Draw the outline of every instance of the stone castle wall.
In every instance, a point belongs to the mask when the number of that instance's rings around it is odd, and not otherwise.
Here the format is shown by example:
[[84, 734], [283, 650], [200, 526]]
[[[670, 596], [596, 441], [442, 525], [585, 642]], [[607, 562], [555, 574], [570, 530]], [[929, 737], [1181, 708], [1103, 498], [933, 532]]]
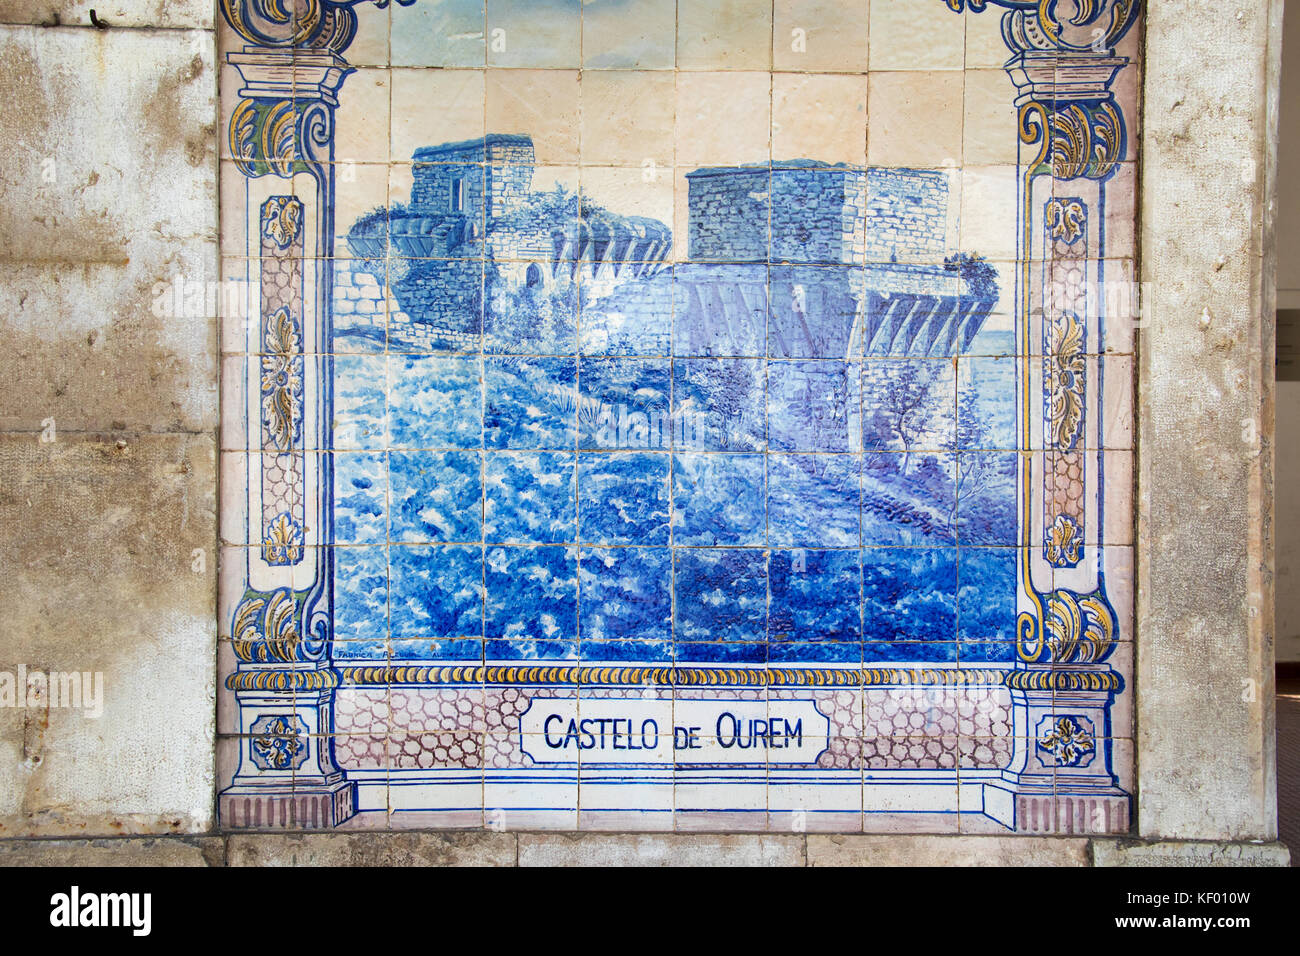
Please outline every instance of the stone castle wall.
[[689, 196], [688, 246], [690, 259], [715, 261], [862, 262], [889, 262], [943, 255], [946, 246], [948, 187], [946, 175], [940, 171], [852, 167], [802, 163], [779, 167], [723, 167], [698, 170], [688, 174]]

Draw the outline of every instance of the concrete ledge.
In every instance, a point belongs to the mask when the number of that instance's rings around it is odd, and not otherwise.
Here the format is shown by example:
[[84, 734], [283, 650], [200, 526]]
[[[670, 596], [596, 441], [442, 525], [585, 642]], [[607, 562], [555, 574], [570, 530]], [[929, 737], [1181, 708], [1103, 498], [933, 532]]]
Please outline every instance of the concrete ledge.
[[517, 841], [513, 834], [482, 832], [408, 832], [277, 834], [242, 834], [228, 836], [226, 860], [229, 866], [386, 866], [407, 867], [430, 866], [514, 866], [517, 860]]
[[967, 835], [847, 835], [663, 833], [631, 834], [538, 832], [500, 833], [481, 831], [250, 833], [203, 836], [122, 837], [88, 840], [42, 839], [0, 840], [0, 866], [242, 866], [397, 866], [831, 866], [876, 867], [914, 866], [1225, 867], [1288, 866], [1291, 854], [1281, 843], [1241, 843]]
[[809, 866], [864, 866], [869, 867], [904, 866], [1089, 866], [1088, 840], [1083, 838], [1021, 837], [1008, 836], [830, 835], [809, 835], [807, 839], [807, 860]]
[[804, 866], [806, 861], [805, 837], [795, 834], [548, 834], [520, 833], [519, 838], [519, 866]]
[[68, 866], [149, 867], [191, 867], [224, 866], [226, 857], [225, 839], [219, 836], [205, 837], [179, 837], [129, 837], [86, 840], [40, 839], [0, 841], [0, 867]]
[[1149, 843], [1125, 840], [1098, 840], [1093, 843], [1093, 865], [1101, 867], [1206, 867], [1287, 867], [1290, 863], [1290, 851], [1282, 843], [1237, 843], [1174, 841]]

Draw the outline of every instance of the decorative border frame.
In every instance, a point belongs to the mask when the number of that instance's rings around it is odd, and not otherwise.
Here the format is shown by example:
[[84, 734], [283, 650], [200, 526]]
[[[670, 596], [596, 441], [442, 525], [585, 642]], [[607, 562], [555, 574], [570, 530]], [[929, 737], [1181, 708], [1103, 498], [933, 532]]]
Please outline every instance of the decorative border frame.
[[[994, 781], [1007, 796], [984, 808], [1010, 828], [1040, 832], [1125, 832], [1130, 818], [1130, 796], [1118, 787], [1109, 746], [1110, 708], [1124, 681], [1107, 663], [1120, 636], [1101, 557], [1103, 451], [1084, 440], [1090, 426], [1100, 435], [1103, 381], [1089, 382], [1087, 356], [1100, 354], [1107, 314], [1094, 290], [1106, 288], [1105, 187], [1127, 155], [1126, 124], [1112, 87], [1128, 60], [1114, 50], [1139, 17], [1139, 0], [943, 0], [952, 13], [1002, 8], [1002, 35], [1012, 55], [1004, 66], [1016, 86], [1020, 148], [1016, 293], [1019, 352], [1019, 606], [1016, 667], [786, 667], [770, 669], [652, 666], [335, 666], [330, 658], [332, 623], [332, 469], [331, 448], [331, 325], [334, 194], [333, 137], [338, 94], [351, 69], [343, 55], [357, 32], [356, 0], [221, 0], [222, 14], [247, 46], [226, 56], [244, 80], [227, 131], [235, 165], [246, 178], [288, 180], [288, 195], [265, 187], [258, 211], [260, 321], [249, 329], [249, 354], [262, 353], [260, 374], [248, 389], [248, 423], [259, 422], [257, 441], [249, 434], [247, 520], [252, 548], [230, 634], [238, 668], [225, 679], [238, 704], [241, 759], [231, 784], [219, 797], [223, 826], [336, 826], [357, 809], [356, 785], [335, 764], [332, 741], [334, 696], [341, 686], [410, 685], [889, 687], [1000, 685], [1009, 689], [1020, 735], [1047, 727]], [[1102, 759], [1078, 760], [1080, 743], [1064, 731], [1083, 727], [1105, 728]], [[1027, 359], [1041, 342], [1043, 361], [1037, 380]]]

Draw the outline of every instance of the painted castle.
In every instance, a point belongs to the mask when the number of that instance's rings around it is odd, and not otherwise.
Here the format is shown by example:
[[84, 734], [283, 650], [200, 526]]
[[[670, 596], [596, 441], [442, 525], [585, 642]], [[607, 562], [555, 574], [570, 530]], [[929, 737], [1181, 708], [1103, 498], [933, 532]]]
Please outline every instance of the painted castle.
[[689, 211], [687, 260], [672, 263], [672, 231], [658, 220], [614, 213], [563, 190], [533, 191], [535, 160], [532, 140], [526, 135], [497, 135], [416, 150], [410, 203], [377, 210], [354, 223], [346, 237], [355, 260], [337, 260], [334, 298], [335, 334], [386, 340], [390, 349], [485, 351], [572, 353], [574, 336], [583, 354], [769, 355], [775, 357], [851, 357], [855, 355], [954, 355], [970, 343], [997, 301], [994, 270], [977, 256], [946, 253], [948, 182], [941, 172], [857, 167], [800, 160], [761, 166], [707, 167], [687, 173]]

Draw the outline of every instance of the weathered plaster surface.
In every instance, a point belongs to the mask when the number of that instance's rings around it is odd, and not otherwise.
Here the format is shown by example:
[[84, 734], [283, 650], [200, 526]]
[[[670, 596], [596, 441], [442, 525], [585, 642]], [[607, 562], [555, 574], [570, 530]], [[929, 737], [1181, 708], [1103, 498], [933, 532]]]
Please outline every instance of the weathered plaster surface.
[[1272, 492], [1272, 177], [1282, 3], [1222, 4], [1202, 0], [1191, 4], [1151, 3], [1148, 7], [1143, 150], [1142, 272], [1150, 311], [1140, 337], [1139, 448], [1138, 821], [1142, 836], [1193, 839], [1272, 839], [1276, 833], [1273, 701], [1271, 496]]
[[48, 26], [91, 26], [90, 9], [96, 10], [96, 19], [110, 29], [125, 27], [190, 28], [212, 29], [216, 5], [208, 0], [5, 0], [0, 6], [0, 23], [33, 24]]
[[0, 835], [202, 832], [212, 826], [215, 605], [216, 384], [214, 320], [201, 314], [154, 314], [155, 285], [177, 274], [215, 278], [216, 210], [213, 42], [211, 32], [104, 30], [0, 26], [1, 94], [0, 135], [9, 145], [0, 155], [0, 365], [0, 535], [0, 670], [35, 669], [104, 673], [103, 717], [64, 708], [0, 708]]

